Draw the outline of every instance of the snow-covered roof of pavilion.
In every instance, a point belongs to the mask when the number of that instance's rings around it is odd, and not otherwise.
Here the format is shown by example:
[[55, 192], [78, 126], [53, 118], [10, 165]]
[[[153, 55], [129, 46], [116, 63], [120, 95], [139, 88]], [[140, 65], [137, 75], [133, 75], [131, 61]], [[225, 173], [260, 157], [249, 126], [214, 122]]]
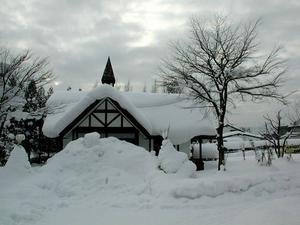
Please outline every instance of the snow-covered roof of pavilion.
[[51, 138], [58, 137], [65, 127], [66, 127], [84, 111], [89, 106], [97, 100], [106, 98], [110, 98], [119, 103], [121, 107], [125, 109], [147, 130], [150, 135], [162, 135], [162, 132], [169, 128], [168, 138], [175, 144], [180, 144], [185, 142], [198, 135], [215, 135], [215, 127], [213, 122], [209, 117], [204, 117], [202, 112], [197, 108], [190, 107], [194, 104], [182, 96], [175, 94], [147, 93], [124, 92], [120, 92], [116, 89], [108, 85], [101, 85], [89, 92], [77, 91], [57, 91], [51, 96], [47, 103], [49, 107], [56, 108], [54, 113], [48, 114], [44, 122], [43, 131], [44, 135]]
[[259, 139], [263, 139], [264, 138], [260, 135], [254, 134], [248, 132], [238, 131], [231, 131], [233, 132], [228, 132], [223, 134], [223, 137], [226, 138], [232, 137], [243, 136], [255, 138]]

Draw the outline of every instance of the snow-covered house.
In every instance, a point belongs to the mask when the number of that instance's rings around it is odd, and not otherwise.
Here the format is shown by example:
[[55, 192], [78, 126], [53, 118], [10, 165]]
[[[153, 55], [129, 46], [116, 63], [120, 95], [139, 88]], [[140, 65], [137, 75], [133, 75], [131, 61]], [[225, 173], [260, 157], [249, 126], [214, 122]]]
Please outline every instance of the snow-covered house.
[[103, 137], [113, 136], [143, 147], [149, 151], [154, 150], [158, 153], [162, 139], [162, 133], [168, 130], [168, 137], [176, 147], [180, 151], [188, 152], [192, 138], [199, 140], [213, 138], [215, 135], [215, 127], [210, 119], [206, 117], [197, 109], [191, 109], [192, 102], [177, 94], [149, 93], [121, 92], [114, 88], [115, 79], [112, 67], [109, 58], [102, 78], [102, 84], [88, 92], [80, 91], [56, 91], [50, 98], [47, 103], [49, 107], [55, 108], [55, 113], [48, 114], [45, 119], [43, 127], [43, 131], [44, 135], [56, 143], [56, 147], [59, 151], [69, 142], [80, 137], [89, 132], [98, 132]]
[[253, 141], [265, 139], [260, 135], [251, 133], [242, 131], [231, 131], [233, 132], [228, 132], [223, 134], [223, 136], [226, 141], [232, 141], [234, 139], [239, 139], [245, 141], [251, 140]]
[[231, 124], [227, 123], [228, 124], [225, 124], [223, 131], [223, 133], [235, 132], [236, 131], [243, 132], [243, 130], [242, 129], [235, 126]]

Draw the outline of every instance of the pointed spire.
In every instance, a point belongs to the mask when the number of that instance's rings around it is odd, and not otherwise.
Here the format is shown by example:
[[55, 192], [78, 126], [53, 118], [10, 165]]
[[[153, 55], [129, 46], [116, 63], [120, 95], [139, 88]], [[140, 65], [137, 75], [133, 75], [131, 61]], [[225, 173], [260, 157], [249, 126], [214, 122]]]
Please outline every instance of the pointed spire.
[[114, 72], [113, 71], [110, 59], [110, 57], [108, 57], [107, 63], [101, 80], [102, 84], [108, 84], [114, 86], [115, 82]]

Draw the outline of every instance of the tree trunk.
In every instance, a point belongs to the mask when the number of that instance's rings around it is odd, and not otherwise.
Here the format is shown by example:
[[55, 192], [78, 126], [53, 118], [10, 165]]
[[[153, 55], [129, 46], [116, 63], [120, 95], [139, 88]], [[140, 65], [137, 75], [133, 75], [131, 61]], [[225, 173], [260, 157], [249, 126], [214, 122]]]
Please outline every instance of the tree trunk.
[[279, 159], [281, 156], [281, 150], [280, 141], [280, 137], [278, 137], [277, 140], [277, 148], [278, 154], [277, 155]]
[[4, 125], [6, 121], [7, 115], [7, 113], [2, 113], [0, 117], [1, 118], [0, 121], [0, 136], [1, 138], [3, 133], [4, 127]]
[[280, 156], [282, 159], [284, 156], [284, 152], [285, 146], [284, 142], [281, 147], [281, 151]]
[[222, 165], [225, 166], [224, 147], [223, 140], [223, 131], [224, 125], [221, 121], [221, 123], [219, 123], [219, 127], [217, 129], [217, 147], [219, 154], [218, 166], [218, 170], [221, 170], [221, 167]]

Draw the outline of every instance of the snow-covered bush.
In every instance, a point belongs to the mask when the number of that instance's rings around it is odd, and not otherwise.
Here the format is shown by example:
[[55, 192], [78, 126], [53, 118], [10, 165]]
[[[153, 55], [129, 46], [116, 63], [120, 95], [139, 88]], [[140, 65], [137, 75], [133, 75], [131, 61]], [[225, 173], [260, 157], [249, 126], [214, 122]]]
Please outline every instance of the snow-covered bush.
[[188, 155], [182, 152], [177, 151], [169, 139], [166, 139], [162, 141], [162, 145], [158, 156], [159, 164], [159, 168], [165, 172], [165, 173], [169, 174], [171, 173], [180, 175], [184, 177], [192, 177], [196, 170], [196, 165], [189, 161], [188, 156]]
[[259, 165], [264, 166], [270, 166], [272, 165], [272, 161], [274, 158], [274, 156], [271, 148], [267, 148], [269, 149], [263, 149], [259, 151], [257, 151], [255, 156], [257, 161]]
[[99, 144], [100, 138], [100, 134], [96, 132], [91, 133], [85, 134], [83, 141], [84, 145], [88, 148], [90, 148], [98, 144]]
[[21, 175], [30, 171], [31, 166], [28, 160], [28, 157], [26, 152], [24, 148], [20, 145], [15, 145], [12, 151], [11, 152], [9, 157], [5, 165], [5, 170], [18, 175]]
[[13, 150], [14, 146], [14, 142], [15, 138], [14, 134], [8, 132], [6, 128], [5, 131], [6, 133], [1, 135], [0, 138], [0, 166], [6, 165], [5, 164], [8, 158], [11, 151]]

